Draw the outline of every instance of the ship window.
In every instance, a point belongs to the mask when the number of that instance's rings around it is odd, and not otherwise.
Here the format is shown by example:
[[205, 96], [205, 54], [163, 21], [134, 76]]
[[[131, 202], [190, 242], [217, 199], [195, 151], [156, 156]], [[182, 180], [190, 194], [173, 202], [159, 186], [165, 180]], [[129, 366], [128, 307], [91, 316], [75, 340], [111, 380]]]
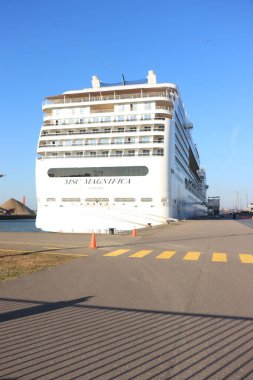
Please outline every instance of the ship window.
[[90, 156], [93, 157], [97, 156], [96, 155], [96, 152], [90, 152]]
[[108, 202], [109, 200], [109, 198], [86, 198], [85, 201], [88, 202]]
[[103, 138], [105, 139], [101, 139], [100, 142], [101, 145], [105, 145], [109, 144], [109, 139]]
[[151, 115], [147, 114], [143, 114], [145, 115], [141, 115], [141, 119], [144, 120], [151, 120]]
[[61, 198], [62, 202], [80, 202], [80, 198], [62, 198], [62, 200]]
[[154, 130], [157, 131], [164, 131], [164, 126], [162, 125], [158, 125], [160, 126], [155, 126]]
[[151, 198], [141, 198], [141, 201], [144, 202], [152, 202], [153, 199]]
[[102, 156], [107, 157], [109, 155], [109, 151], [102, 151]]
[[114, 201], [117, 202], [135, 202], [135, 198], [114, 198]]
[[123, 144], [124, 140], [123, 138], [115, 138], [114, 140], [115, 144]]
[[149, 156], [150, 152], [149, 150], [143, 150], [143, 155], [145, 156]]
[[154, 155], [163, 156], [164, 152], [163, 149], [157, 149], [155, 153], [154, 151]]
[[130, 111], [136, 111], [137, 109], [137, 103], [133, 103], [135, 104], [130, 104]]
[[150, 137], [148, 136], [143, 136], [145, 137], [140, 137], [140, 143], [149, 143], [150, 141]]
[[118, 107], [118, 112], [124, 112], [126, 105], [125, 104], [122, 104], [118, 105], [117, 109]]
[[51, 177], [109, 177], [132, 176], [146, 176], [150, 170], [145, 166], [121, 166], [117, 167], [84, 167], [62, 168], [52, 168], [48, 170], [48, 176]]
[[135, 150], [128, 150], [128, 155], [131, 156], [135, 156]]

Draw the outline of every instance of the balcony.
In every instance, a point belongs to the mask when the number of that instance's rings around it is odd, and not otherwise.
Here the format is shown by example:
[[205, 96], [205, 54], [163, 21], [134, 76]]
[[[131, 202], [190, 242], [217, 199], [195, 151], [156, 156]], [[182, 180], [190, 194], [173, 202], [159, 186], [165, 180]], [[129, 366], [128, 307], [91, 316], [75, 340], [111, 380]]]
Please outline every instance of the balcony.
[[129, 133], [134, 134], [141, 133], [141, 134], [153, 132], [164, 132], [165, 128], [162, 124], [162, 126], [158, 126], [154, 125], [147, 128], [142, 126], [143, 125], [136, 126], [136, 129], [135, 129], [127, 127], [123, 127], [116, 129], [110, 128], [112, 129], [101, 129], [101, 128], [96, 131], [92, 130], [93, 129], [67, 131], [63, 130], [52, 131], [48, 130], [42, 130], [41, 137], [41, 139], [44, 139], [50, 136], [57, 136], [57, 137], [73, 135], [84, 135], [111, 134], [120, 133], [118, 134], [125, 133]]
[[[150, 154], [144, 153], [140, 151], [136, 151], [135, 154], [126, 152], [123, 151], [121, 155], [117, 154], [116, 153], [115, 151], [109, 152], [106, 156], [102, 151], [100, 152], [86, 152], [83, 154], [71, 154], [67, 153], [65, 156], [65, 152], [56, 153], [47, 155], [44, 155], [37, 158], [38, 160], [51, 159], [62, 159], [81, 158], [90, 159], [101, 158], [101, 157], [105, 158], [116, 157], [120, 158], [129, 157], [144, 157], [160, 156], [160, 157], [164, 156], [164, 152], [162, 151], [152, 151], [151, 149]], [[93, 153], [95, 154], [90, 154]]]
[[45, 106], [56, 105], [79, 103], [101, 102], [105, 102], [119, 100], [127, 100], [132, 101], [130, 100], [141, 98], [139, 99], [156, 98], [164, 98], [172, 104], [174, 104], [175, 99], [172, 94], [165, 91], [161, 92], [147, 92], [139, 91], [141, 92], [130, 94], [124, 94], [120, 95], [115, 93], [111, 95], [102, 95], [92, 96], [92, 95], [75, 98], [68, 95], [63, 95], [59, 98], [53, 99], [47, 99], [42, 103], [44, 108]]
[[156, 115], [148, 113], [142, 113], [144, 114], [132, 115], [123, 115], [103, 116], [92, 117], [78, 118], [71, 118], [61, 119], [45, 118], [44, 121], [43, 125], [56, 125], [54, 126], [62, 125], [91, 124], [98, 124], [111, 122], [115, 123], [116, 122], [125, 122], [134, 121], [134, 122], [138, 120], [143, 121], [150, 120], [156, 117]]
[[124, 139], [124, 138], [118, 140], [108, 139], [107, 142], [105, 138], [103, 142], [103, 139], [95, 139], [91, 141], [87, 139], [88, 140], [78, 141], [58, 141], [54, 142], [41, 141], [38, 148], [38, 151], [43, 151], [43, 149], [54, 151], [58, 149], [62, 150], [61, 148], [73, 150], [73, 148], [78, 147], [82, 147], [86, 148], [91, 146], [93, 147], [97, 146], [126, 145], [131, 145], [131, 146], [135, 145], [138, 147], [139, 144], [143, 145], [144, 144], [163, 144], [165, 139], [155, 137], [137, 138], [137, 137], [133, 139], [131, 138]]

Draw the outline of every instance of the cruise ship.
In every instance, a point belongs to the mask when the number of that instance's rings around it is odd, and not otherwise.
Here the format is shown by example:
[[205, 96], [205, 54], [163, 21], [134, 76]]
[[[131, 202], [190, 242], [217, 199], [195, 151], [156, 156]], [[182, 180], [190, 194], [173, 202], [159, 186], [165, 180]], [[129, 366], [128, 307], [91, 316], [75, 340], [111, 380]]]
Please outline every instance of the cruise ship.
[[58, 95], [46, 97], [43, 103], [43, 120], [37, 149], [36, 170], [37, 212], [36, 227], [46, 231], [83, 233], [81, 232], [111, 233], [163, 224], [173, 219], [182, 219], [199, 216], [206, 214], [206, 172], [200, 165], [199, 155], [191, 135], [193, 126], [188, 117], [177, 87], [174, 83], [157, 83], [155, 71], [149, 71], [146, 80], [127, 81], [122, 74], [122, 82], [113, 84], [102, 82], [97, 76], [93, 76], [91, 88], [65, 92]]

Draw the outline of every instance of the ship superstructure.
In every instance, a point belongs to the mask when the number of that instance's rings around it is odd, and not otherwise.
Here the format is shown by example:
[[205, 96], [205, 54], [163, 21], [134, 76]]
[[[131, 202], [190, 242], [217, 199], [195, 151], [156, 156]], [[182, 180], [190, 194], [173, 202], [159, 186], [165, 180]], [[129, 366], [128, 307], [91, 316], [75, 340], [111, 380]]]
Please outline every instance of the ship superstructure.
[[157, 83], [155, 73], [150, 70], [146, 80], [113, 84], [102, 83], [97, 76], [92, 76], [92, 88], [65, 92], [59, 95], [47, 97], [43, 105], [44, 116], [37, 150], [36, 179], [38, 208], [36, 225], [43, 230], [65, 232], [107, 232], [112, 228], [119, 231], [164, 223], [171, 218], [187, 218], [200, 215], [206, 212], [206, 180], [205, 171], [200, 165], [198, 152], [191, 136], [192, 125], [187, 116], [176, 85], [169, 83]]

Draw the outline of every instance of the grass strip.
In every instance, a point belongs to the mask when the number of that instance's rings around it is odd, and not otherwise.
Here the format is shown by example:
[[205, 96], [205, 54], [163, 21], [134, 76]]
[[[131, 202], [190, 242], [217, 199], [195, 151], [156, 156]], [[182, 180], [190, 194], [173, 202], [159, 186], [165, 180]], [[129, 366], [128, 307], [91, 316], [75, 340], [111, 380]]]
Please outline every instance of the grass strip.
[[68, 255], [51, 255], [39, 253], [31, 253], [15, 254], [14, 250], [11, 255], [9, 251], [5, 253], [1, 252], [0, 257], [0, 281], [3, 281], [17, 278], [31, 273], [40, 271], [46, 268], [55, 266], [69, 261], [74, 259], [76, 257]]

